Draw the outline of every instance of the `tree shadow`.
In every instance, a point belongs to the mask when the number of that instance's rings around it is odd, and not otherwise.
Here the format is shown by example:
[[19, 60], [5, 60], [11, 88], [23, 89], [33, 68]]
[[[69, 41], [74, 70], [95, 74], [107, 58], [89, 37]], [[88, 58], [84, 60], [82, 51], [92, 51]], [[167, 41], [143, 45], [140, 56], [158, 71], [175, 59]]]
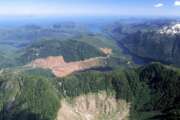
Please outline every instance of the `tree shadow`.
[[29, 110], [24, 110], [13, 112], [9, 112], [4, 109], [1, 111], [0, 112], [0, 120], [47, 120], [49, 119], [41, 118], [43, 117], [39, 114], [34, 113], [27, 111]]

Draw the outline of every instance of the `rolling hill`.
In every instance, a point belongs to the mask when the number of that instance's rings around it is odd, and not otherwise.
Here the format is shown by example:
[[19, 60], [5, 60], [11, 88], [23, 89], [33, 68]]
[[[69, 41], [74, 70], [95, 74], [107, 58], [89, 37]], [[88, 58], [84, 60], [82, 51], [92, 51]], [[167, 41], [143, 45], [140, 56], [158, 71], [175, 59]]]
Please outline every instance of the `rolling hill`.
[[24, 52], [19, 59], [20, 63], [24, 63], [22, 64], [28, 63], [38, 58], [45, 58], [49, 56], [63, 56], [66, 62], [67, 61], [74, 61], [83, 60], [87, 58], [102, 56], [105, 54], [98, 49], [86, 43], [74, 40], [68, 40], [64, 41], [56, 40], [45, 40], [43, 41], [39, 41], [32, 44], [26, 48]]

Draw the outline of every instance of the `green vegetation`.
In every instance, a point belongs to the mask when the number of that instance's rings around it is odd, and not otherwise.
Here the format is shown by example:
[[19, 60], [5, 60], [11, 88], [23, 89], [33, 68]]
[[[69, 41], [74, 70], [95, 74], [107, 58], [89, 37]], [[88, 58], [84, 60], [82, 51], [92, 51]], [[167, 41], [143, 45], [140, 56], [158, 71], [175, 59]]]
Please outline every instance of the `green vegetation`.
[[110, 81], [106, 79], [106, 75], [107, 76], [105, 73], [95, 72], [85, 72], [72, 76], [65, 78], [57, 79], [57, 81], [58, 87], [60, 92], [63, 97], [71, 97], [71, 98], [85, 94], [92, 93], [96, 93], [100, 91], [104, 91], [105, 90], [107, 92], [112, 90], [112, 86]]
[[130, 118], [133, 120], [138, 119], [136, 120], [141, 120], [153, 118], [157, 116], [164, 115], [171, 117], [175, 117], [180, 115], [177, 111], [180, 109], [180, 108], [175, 105], [179, 105], [179, 99], [180, 93], [179, 89], [180, 85], [179, 81], [180, 75], [176, 69], [169, 67], [163, 65], [158, 63], [154, 63], [137, 69], [132, 69], [126, 70], [122, 69], [116, 70], [110, 73], [101, 73], [87, 72], [79, 74], [65, 78], [57, 80], [58, 87], [61, 94], [63, 94], [63, 97], [70, 97], [72, 98], [84, 94], [91, 92], [105, 91], [111, 94], [116, 94], [116, 99], [123, 99], [131, 103], [131, 114]]
[[[56, 90], [52, 85], [50, 81], [46, 78], [38, 76], [20, 75], [13, 77], [10, 79], [6, 78], [9, 77], [5, 75], [1, 77], [0, 81], [1, 85], [1, 105], [0, 103], [1, 107], [0, 119], [11, 120], [54, 120], [56, 116], [56, 111], [58, 110], [59, 106], [59, 98], [57, 94]], [[12, 73], [11, 76], [13, 75]]]
[[16, 62], [11, 59], [6, 57], [5, 54], [4, 54], [0, 52], [0, 68], [3, 68], [13, 66], [15, 63]]
[[178, 34], [171, 35], [167, 34], [162, 34], [158, 31], [161, 29], [165, 26], [170, 25], [166, 23], [159, 23], [144, 22], [144, 24], [131, 25], [123, 26], [121, 25], [114, 27], [112, 31], [111, 32], [112, 37], [119, 43], [121, 47], [122, 47], [132, 55], [134, 55], [142, 58], [145, 59], [153, 61], [159, 61], [166, 64], [174, 64], [179, 66], [180, 64], [180, 53], [179, 55], [180, 49], [180, 41], [179, 43], [180, 35]]
[[47, 71], [42, 71], [38, 73], [38, 68], [35, 72], [29, 71], [18, 74], [6, 72], [1, 75], [0, 82], [0, 100], [1, 118], [9, 120], [14, 120], [18, 119], [29, 120], [35, 119], [36, 120], [54, 120], [56, 116], [57, 111], [60, 106], [59, 103], [62, 98], [68, 98], [68, 100], [72, 100], [76, 97], [82, 95], [90, 93], [97, 93], [101, 91], [106, 91], [108, 94], [116, 96], [116, 99], [121, 99], [125, 100], [131, 104], [130, 119], [134, 120], [157, 119], [168, 120], [168, 118], [174, 120], [178, 119], [180, 115], [179, 112], [180, 108], [179, 106], [180, 90], [179, 92], [180, 84], [180, 70], [169, 66], [165, 66], [161, 64], [157, 63], [153, 63], [139, 68], [125, 69], [124, 68], [115, 70], [111, 72], [106, 72], [106, 73], [94, 71], [90, 71], [78, 73], [64, 78], [53, 78], [53, 76], [49, 75], [45, 78], [44, 77]]
[[89, 44], [97, 48], [111, 48], [113, 52], [112, 54], [116, 56], [121, 55], [122, 55], [121, 47], [120, 49], [119, 47], [116, 43], [116, 41], [112, 40], [113, 39], [107, 36], [108, 35], [100, 34], [93, 34], [91, 35], [87, 34], [83, 34], [79, 37], [74, 39], [78, 39], [76, 40], [81, 41]]
[[34, 69], [26, 70], [25, 73], [29, 75], [38, 76], [42, 76], [46, 78], [50, 78], [50, 79], [54, 77], [55, 77], [51, 71], [52, 70], [47, 70], [39, 68]]
[[[156, 61], [161, 61], [166, 63], [170, 63], [178, 65], [180, 64], [180, 48], [179, 35], [174, 35], [170, 36], [158, 34], [155, 30], [167, 23], [159, 23], [153, 27], [151, 22], [146, 24], [134, 24], [128, 25], [126, 24], [113, 28], [114, 36], [117, 41], [113, 41], [106, 33], [98, 34], [92, 34], [83, 28], [78, 28], [73, 22], [64, 26], [60, 24], [54, 25], [53, 28], [42, 28], [38, 26], [27, 26], [17, 30], [13, 30], [8, 33], [0, 31], [1, 42], [0, 49], [0, 68], [5, 68], [7, 69], [0, 69], [0, 120], [55, 120], [59, 108], [61, 107], [60, 102], [64, 98], [72, 102], [76, 97], [90, 93], [98, 93], [103, 91], [110, 95], [114, 95], [117, 100], [124, 100], [130, 103], [130, 120], [180, 120], [180, 69], [158, 63], [154, 63], [136, 68], [130, 60], [129, 56], [124, 55], [116, 43], [117, 42], [121, 43], [126, 49], [135, 55]], [[20, 67], [7, 68], [8, 67], [19, 65], [26, 64], [37, 58], [45, 58], [49, 56], [58, 56], [62, 55], [66, 61], [74, 61], [105, 55], [98, 49], [102, 47], [112, 48], [113, 53], [109, 58], [105, 67], [112, 69], [106, 72], [91, 69], [91, 70], [80, 72], [64, 78], [56, 78], [49, 70], [37, 69], [31, 69]]]
[[[115, 42], [110, 39], [104, 35], [102, 34], [93, 34], [93, 36], [89, 35], [91, 34], [91, 30], [85, 25], [78, 24], [71, 22], [64, 22], [62, 23], [58, 23], [51, 26], [42, 26], [30, 24], [25, 26], [17, 27], [0, 28], [0, 54], [3, 56], [0, 56], [0, 68], [4, 68], [18, 66], [24, 64], [25, 64], [36, 58], [43, 57], [59, 55], [65, 55], [65, 59], [68, 61], [75, 60], [81, 60], [87, 58], [102, 55], [104, 54], [98, 49], [101, 47], [108, 47], [113, 48], [113, 53], [119, 53], [119, 49]], [[40, 45], [45, 45], [44, 48], [39, 48]], [[36, 50], [40, 50], [41, 51], [36, 51]]]
[[88, 58], [100, 56], [104, 55], [103, 54], [100, 50], [90, 45], [83, 42], [81, 42], [74, 40], [58, 41], [60, 40], [45, 40], [43, 41], [39, 41], [33, 44], [26, 48], [24, 53], [20, 58], [20, 63], [26, 63], [30, 62], [35, 59], [38, 58], [44, 58], [50, 56], [60, 56], [62, 55], [66, 61], [73, 61], [82, 60]]

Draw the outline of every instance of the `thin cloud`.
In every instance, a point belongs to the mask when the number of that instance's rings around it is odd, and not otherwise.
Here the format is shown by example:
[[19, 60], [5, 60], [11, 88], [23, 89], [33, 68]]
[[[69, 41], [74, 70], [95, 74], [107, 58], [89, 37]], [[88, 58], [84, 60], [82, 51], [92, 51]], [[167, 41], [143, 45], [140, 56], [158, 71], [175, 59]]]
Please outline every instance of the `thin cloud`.
[[162, 3], [157, 3], [159, 4], [155, 4], [154, 7], [156, 8], [163, 7], [165, 5]]
[[176, 6], [180, 6], [180, 1], [175, 1], [174, 4]]

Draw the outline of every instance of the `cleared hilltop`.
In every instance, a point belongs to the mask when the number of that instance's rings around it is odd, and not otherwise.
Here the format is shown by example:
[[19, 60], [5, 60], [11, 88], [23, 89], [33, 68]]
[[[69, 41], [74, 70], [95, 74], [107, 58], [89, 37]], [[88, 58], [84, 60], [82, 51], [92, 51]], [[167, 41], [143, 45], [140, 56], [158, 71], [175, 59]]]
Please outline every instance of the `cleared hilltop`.
[[84, 60], [80, 61], [69, 62], [65, 62], [63, 57], [62, 56], [58, 57], [50, 57], [43, 59], [37, 59], [31, 62], [33, 63], [26, 65], [26, 67], [39, 68], [46, 69], [50, 69], [55, 76], [58, 77], [64, 77], [71, 74], [75, 72], [86, 70], [94, 67], [104, 66], [106, 63], [106, 61], [107, 57], [97, 57]]

